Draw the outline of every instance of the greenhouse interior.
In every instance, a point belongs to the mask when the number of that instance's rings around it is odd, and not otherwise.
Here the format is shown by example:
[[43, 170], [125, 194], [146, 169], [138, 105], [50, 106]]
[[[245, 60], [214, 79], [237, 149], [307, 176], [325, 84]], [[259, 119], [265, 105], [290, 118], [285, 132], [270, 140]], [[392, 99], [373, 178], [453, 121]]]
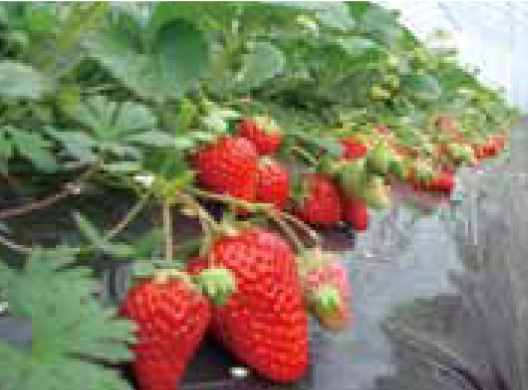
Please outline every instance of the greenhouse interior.
[[143, 2], [26, 2], [0, 2], [0, 295], [0, 390], [528, 390], [528, 246], [527, 147], [528, 79], [526, 75], [528, 2], [497, 1]]

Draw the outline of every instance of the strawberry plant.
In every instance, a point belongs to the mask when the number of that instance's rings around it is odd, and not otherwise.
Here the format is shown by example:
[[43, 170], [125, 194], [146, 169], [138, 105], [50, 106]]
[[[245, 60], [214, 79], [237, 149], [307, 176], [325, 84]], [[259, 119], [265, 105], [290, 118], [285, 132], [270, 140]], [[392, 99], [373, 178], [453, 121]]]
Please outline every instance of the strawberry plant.
[[[519, 115], [499, 92], [481, 84], [473, 73], [457, 64], [455, 52], [429, 49], [398, 22], [398, 15], [370, 2], [294, 3], [236, 2], [68, 3], [0, 3], [0, 179], [4, 191], [0, 204], [0, 244], [6, 261], [0, 263], [0, 291], [14, 314], [32, 316], [37, 351], [26, 354], [0, 342], [0, 380], [8, 389], [125, 388], [129, 385], [98, 361], [112, 363], [130, 358], [141, 388], [175, 388], [207, 328], [211, 328], [228, 350], [263, 376], [279, 382], [294, 382], [304, 374], [308, 364], [307, 315], [314, 315], [323, 327], [335, 331], [348, 327], [352, 296], [343, 267], [318, 253], [323, 241], [318, 231], [346, 224], [356, 232], [367, 231], [370, 213], [395, 205], [392, 189], [406, 186], [417, 196], [449, 197], [456, 186], [456, 169], [497, 157], [508, 148], [509, 128]], [[117, 318], [115, 309], [102, 309], [89, 293], [95, 282], [81, 266], [108, 269], [99, 259], [127, 261], [134, 270], [119, 313], [136, 324], [134, 344], [129, 324]], [[32, 216], [50, 222], [52, 231], [67, 219], [69, 232], [54, 238], [52, 248], [42, 249], [40, 240], [31, 240], [12, 227]], [[114, 191], [123, 195], [127, 207], [117, 221], [108, 217], [93, 220], [80, 211], [83, 201], [96, 208], [106, 203]], [[35, 365], [33, 353], [49, 362], [25, 377], [21, 374]], [[137, 237], [132, 225], [147, 220], [148, 228]], [[68, 209], [65, 218], [48, 218], [53, 209]], [[70, 251], [52, 249], [67, 242]], [[90, 314], [85, 323], [71, 320]], [[91, 373], [85, 381], [79, 370]], [[24, 265], [18, 272], [12, 264]]]

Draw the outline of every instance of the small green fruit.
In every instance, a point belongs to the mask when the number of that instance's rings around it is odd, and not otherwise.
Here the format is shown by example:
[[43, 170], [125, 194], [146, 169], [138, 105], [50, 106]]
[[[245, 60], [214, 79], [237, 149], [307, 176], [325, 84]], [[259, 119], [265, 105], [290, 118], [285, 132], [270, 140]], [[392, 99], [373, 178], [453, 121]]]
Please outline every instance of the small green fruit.
[[379, 143], [374, 149], [367, 157], [368, 165], [369, 170], [376, 174], [381, 175], [385, 175], [389, 173], [389, 168], [393, 159], [392, 151], [383, 143]]
[[393, 160], [391, 162], [389, 169], [390, 174], [394, 175], [397, 179], [404, 181], [408, 178], [408, 165], [402, 158], [398, 156], [394, 156]]
[[372, 176], [368, 181], [365, 188], [364, 193], [364, 197], [369, 207], [376, 209], [383, 209], [389, 206], [391, 202], [390, 199], [387, 186], [385, 183], [383, 178], [379, 176]]

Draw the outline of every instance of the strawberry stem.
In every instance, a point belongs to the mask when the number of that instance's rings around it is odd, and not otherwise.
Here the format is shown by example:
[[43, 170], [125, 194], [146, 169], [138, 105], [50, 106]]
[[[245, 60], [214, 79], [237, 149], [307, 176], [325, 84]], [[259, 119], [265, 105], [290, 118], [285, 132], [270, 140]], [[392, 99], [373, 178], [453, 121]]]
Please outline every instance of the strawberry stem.
[[199, 197], [218, 201], [224, 203], [231, 204], [242, 207], [250, 211], [259, 211], [271, 208], [273, 205], [266, 203], [252, 203], [245, 200], [228, 196], [212, 193], [199, 189], [192, 187], [187, 187], [186, 190], [189, 194], [192, 194]]
[[128, 211], [126, 215], [111, 229], [105, 234], [104, 239], [109, 240], [113, 238], [125, 229], [128, 225], [141, 211], [145, 206], [150, 198], [151, 194], [151, 191], [144, 194]]
[[319, 164], [318, 161], [313, 155], [303, 148], [297, 145], [291, 148], [291, 151], [296, 153], [308, 163], [312, 166], [316, 166]]
[[317, 232], [308, 226], [307, 224], [300, 220], [296, 217], [288, 213], [282, 211], [281, 215], [283, 218], [297, 225], [297, 227], [304, 231], [313, 241], [314, 246], [321, 246], [321, 239]]
[[201, 257], [207, 254], [212, 244], [213, 240], [214, 233], [220, 230], [219, 224], [212, 217], [191, 195], [185, 194], [183, 198], [183, 202], [197, 212], [198, 221], [199, 220], [204, 237], [201, 244], [199, 253]]
[[275, 210], [271, 209], [265, 214], [271, 219], [282, 229], [285, 234], [290, 240], [298, 253], [303, 253], [305, 249], [305, 246], [293, 230]]
[[162, 214], [163, 228], [165, 243], [165, 260], [170, 263], [173, 261], [174, 257], [173, 232], [172, 231], [172, 213], [171, 215], [172, 210], [171, 205], [168, 201], [164, 201], [162, 205]]
[[314, 243], [318, 244], [320, 240], [319, 236], [305, 224], [289, 214], [276, 210], [272, 204], [264, 203], [251, 203], [244, 200], [227, 196], [210, 193], [209, 192], [194, 188], [188, 188], [187, 191], [197, 196], [219, 201], [230, 204], [241, 206], [252, 211], [260, 211], [264, 213], [280, 227], [292, 242], [298, 251], [300, 252], [304, 251], [305, 246], [290, 226], [285, 222], [283, 218], [287, 218], [295, 223], [309, 235], [313, 239]]

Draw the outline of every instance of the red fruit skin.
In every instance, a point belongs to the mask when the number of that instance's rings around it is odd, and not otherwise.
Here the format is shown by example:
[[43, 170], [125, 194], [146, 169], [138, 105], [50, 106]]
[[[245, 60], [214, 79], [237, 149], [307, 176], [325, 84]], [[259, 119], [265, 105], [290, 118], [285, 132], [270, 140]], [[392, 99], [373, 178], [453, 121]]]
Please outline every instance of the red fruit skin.
[[277, 152], [282, 142], [282, 133], [279, 131], [267, 131], [252, 118], [244, 118], [240, 123], [238, 127], [238, 134], [243, 137], [251, 141], [254, 145], [259, 155], [271, 155]]
[[307, 180], [309, 188], [307, 197], [303, 200], [302, 204], [298, 205], [295, 210], [295, 214], [303, 221], [319, 227], [328, 227], [342, 220], [342, 210], [341, 197], [338, 188], [331, 178], [323, 174], [307, 174], [303, 176], [303, 180]]
[[455, 176], [454, 172], [442, 171], [438, 180], [437, 187], [438, 191], [448, 194], [450, 194], [453, 190], [454, 189], [456, 180], [455, 181]]
[[213, 309], [212, 331], [219, 340], [240, 360], [257, 371], [260, 375], [273, 381], [287, 383], [296, 381], [305, 374], [308, 367], [308, 329], [307, 314], [297, 274], [293, 252], [287, 243], [277, 234], [263, 228], [251, 228], [235, 236], [219, 238], [214, 245], [209, 260], [197, 258], [190, 263], [188, 271], [193, 274], [200, 272], [214, 257], [215, 265], [224, 266], [233, 272], [238, 287], [225, 304]]
[[340, 140], [340, 142], [343, 148], [343, 159], [350, 161], [356, 160], [362, 157], [366, 156], [368, 149], [366, 145], [359, 141], [354, 138], [344, 138]]
[[351, 225], [356, 231], [363, 232], [368, 229], [369, 218], [368, 207], [365, 201], [361, 200], [354, 199], [344, 198], [342, 202], [343, 208], [343, 220]]
[[131, 289], [120, 308], [120, 315], [129, 319], [136, 323], [137, 343], [131, 348], [134, 354], [133, 369], [141, 390], [173, 390], [177, 389], [188, 362], [193, 356], [210, 322], [211, 314], [210, 303], [205, 297], [181, 280], [170, 280], [166, 282], [142, 281]]
[[275, 161], [270, 159], [262, 160], [259, 164], [257, 194], [257, 201], [261, 203], [272, 203], [277, 209], [282, 210], [285, 208], [288, 201], [290, 188], [290, 178], [288, 173], [285, 168]]
[[197, 172], [198, 179], [201, 184], [208, 189], [217, 193], [239, 198], [251, 202], [255, 202], [257, 189], [258, 175], [258, 155], [254, 147], [249, 140], [239, 137], [225, 137], [213, 143], [198, 151], [193, 157], [193, 164]]
[[447, 169], [443, 169], [440, 173], [425, 186], [422, 186], [421, 190], [424, 191], [439, 192], [445, 194], [449, 194], [453, 191], [455, 184], [455, 175], [452, 171]]
[[311, 298], [320, 288], [327, 286], [331, 286], [337, 289], [341, 298], [342, 306], [337, 312], [330, 316], [318, 316], [319, 323], [326, 329], [334, 331], [340, 331], [346, 328], [351, 322], [351, 298], [350, 283], [347, 272], [339, 262], [335, 261], [331, 261], [318, 268], [314, 268], [309, 270], [304, 280], [303, 284], [305, 296], [309, 302]]

